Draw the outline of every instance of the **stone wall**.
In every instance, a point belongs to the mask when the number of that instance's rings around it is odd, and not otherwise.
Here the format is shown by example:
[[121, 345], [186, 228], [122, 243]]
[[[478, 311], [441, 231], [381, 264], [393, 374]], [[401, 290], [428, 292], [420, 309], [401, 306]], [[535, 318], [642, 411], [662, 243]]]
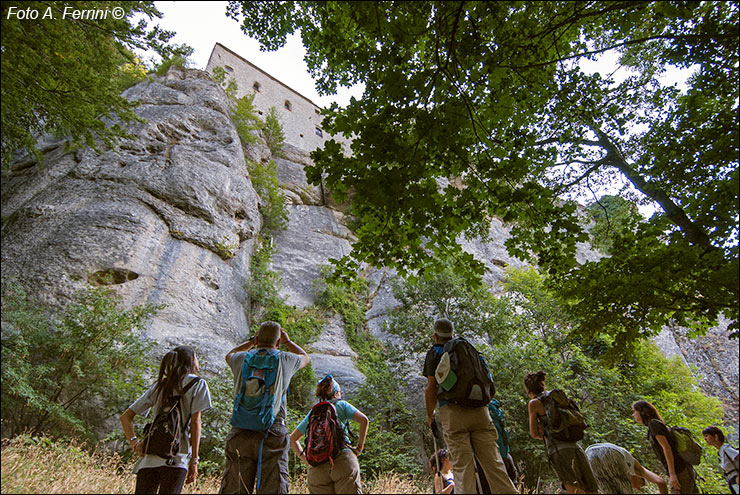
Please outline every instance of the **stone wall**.
[[[219, 66], [225, 69], [227, 78], [233, 78], [237, 83], [238, 87], [236, 95], [240, 97], [251, 93], [255, 93], [254, 104], [260, 115], [264, 117], [272, 106], [276, 108], [284, 128], [287, 143], [301, 150], [309, 152], [322, 146], [331, 136], [322, 129], [321, 108], [308, 99], [229, 49], [218, 43], [214, 47], [205, 70], [212, 73], [214, 68]], [[346, 140], [339, 136], [334, 139], [346, 144]]]

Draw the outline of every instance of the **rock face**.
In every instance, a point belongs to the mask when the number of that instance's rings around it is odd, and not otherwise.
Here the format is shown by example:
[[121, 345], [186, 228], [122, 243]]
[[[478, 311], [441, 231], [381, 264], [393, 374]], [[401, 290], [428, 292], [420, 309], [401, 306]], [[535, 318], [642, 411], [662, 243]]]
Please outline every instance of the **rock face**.
[[99, 155], [88, 149], [66, 153], [63, 142], [48, 148], [41, 166], [30, 160], [16, 164], [2, 183], [2, 277], [18, 277], [47, 304], [60, 306], [87, 281], [99, 280], [102, 273], [112, 272], [116, 290], [126, 305], [149, 303], [167, 305], [151, 322], [146, 333], [166, 347], [182, 344], [195, 344], [203, 361], [220, 367], [225, 352], [246, 333], [245, 290], [254, 237], [261, 225], [256, 196], [248, 175], [239, 139], [230, 118], [225, 93], [204, 72], [173, 70], [166, 77], [130, 88], [124, 95], [140, 103], [136, 112], [148, 122], [132, 125], [130, 131], [135, 137]]
[[[289, 219], [288, 228], [270, 240], [276, 249], [271, 268], [283, 274], [281, 294], [288, 303], [302, 309], [315, 304], [313, 285], [323, 265], [348, 253], [354, 239], [340, 208], [318, 187], [307, 183], [304, 167], [312, 161], [307, 153], [288, 144], [277, 158], [262, 144], [243, 150], [229, 115], [228, 101], [223, 91], [204, 71], [173, 69], [164, 78], [131, 87], [124, 95], [140, 103], [137, 113], [148, 121], [130, 126], [135, 137], [100, 155], [90, 150], [65, 151], [64, 142], [46, 143], [42, 166], [30, 159], [17, 162], [2, 179], [2, 277], [18, 277], [41, 301], [52, 306], [63, 306], [74, 292], [90, 282], [102, 282], [105, 272], [126, 306], [149, 303], [166, 305], [149, 324], [145, 334], [157, 340], [163, 349], [187, 343], [196, 346], [204, 369], [223, 370], [223, 355], [247, 336], [249, 302], [245, 288], [250, 278], [249, 264], [261, 226], [260, 201], [252, 186], [243, 154], [253, 161], [275, 160], [278, 178], [288, 203]], [[657, 341], [665, 353], [680, 354], [687, 363], [698, 365], [706, 392], [722, 398], [737, 424], [738, 349], [721, 336], [722, 329], [699, 340], [685, 339], [685, 330], [668, 328]], [[365, 381], [356, 365], [358, 357], [348, 345], [342, 318], [330, 317], [321, 336], [308, 349], [317, 378], [331, 372], [350, 395]], [[491, 223], [490, 242], [460, 240], [465, 249], [487, 265], [486, 280], [495, 292], [500, 285], [505, 267], [526, 265], [507, 254], [504, 244], [509, 235], [507, 227], [495, 220]], [[384, 333], [382, 324], [397, 305], [390, 284], [397, 275], [391, 269], [366, 267], [372, 297], [365, 319], [372, 336], [393, 342], [394, 337]], [[408, 363], [410, 374], [405, 380], [410, 399], [420, 405], [424, 379], [419, 374], [420, 364]], [[600, 255], [582, 244], [577, 254], [580, 262], [597, 259]]]
[[655, 338], [656, 343], [663, 353], [669, 357], [678, 356], [688, 365], [696, 366], [702, 390], [708, 395], [720, 398], [723, 404], [725, 413], [725, 421], [735, 427], [735, 433], [730, 438], [730, 442], [736, 444], [740, 430], [739, 413], [739, 395], [738, 384], [740, 380], [739, 353], [737, 342], [727, 342], [729, 320], [723, 319], [718, 326], [709, 330], [705, 336], [694, 338], [687, 338], [688, 329], [674, 325], [666, 326], [661, 333]]

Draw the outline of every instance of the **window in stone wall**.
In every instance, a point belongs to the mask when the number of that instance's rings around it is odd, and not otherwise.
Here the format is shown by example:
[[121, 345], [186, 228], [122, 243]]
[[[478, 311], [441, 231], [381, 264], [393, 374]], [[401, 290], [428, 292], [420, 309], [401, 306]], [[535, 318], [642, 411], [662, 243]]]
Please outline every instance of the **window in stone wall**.
[[324, 137], [323, 136], [322, 130], [318, 127], [316, 127], [315, 130], [315, 134], [320, 137]]
[[230, 66], [229, 65], [225, 65], [224, 68], [227, 73], [233, 73], [234, 69]]
[[253, 90], [256, 92], [260, 92], [261, 88], [261, 86], [256, 80], [253, 85]]
[[285, 109], [289, 111], [292, 111], [292, 105], [289, 100], [285, 100], [284, 105]]

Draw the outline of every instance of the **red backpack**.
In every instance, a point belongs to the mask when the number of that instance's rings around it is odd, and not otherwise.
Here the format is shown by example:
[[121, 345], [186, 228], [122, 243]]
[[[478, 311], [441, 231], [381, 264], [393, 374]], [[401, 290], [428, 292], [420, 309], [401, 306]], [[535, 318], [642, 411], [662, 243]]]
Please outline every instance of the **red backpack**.
[[337, 416], [336, 407], [332, 402], [323, 401], [313, 406], [308, 418], [307, 441], [304, 452], [308, 461], [311, 466], [317, 466], [328, 461], [333, 463], [333, 459], [345, 448], [345, 435]]

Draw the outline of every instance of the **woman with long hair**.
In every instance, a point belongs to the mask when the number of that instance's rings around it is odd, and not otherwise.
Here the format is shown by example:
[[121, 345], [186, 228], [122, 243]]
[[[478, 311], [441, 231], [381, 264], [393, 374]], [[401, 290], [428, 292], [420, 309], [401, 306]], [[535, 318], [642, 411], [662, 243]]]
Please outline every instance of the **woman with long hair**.
[[525, 386], [530, 399], [528, 404], [530, 437], [537, 439], [544, 439], [549, 463], [568, 493], [598, 493], [597, 483], [585, 453], [581, 446], [576, 442], [558, 440], [550, 435], [550, 425], [543, 400], [554, 400], [546, 395], [545, 381], [546, 373], [541, 370], [535, 373], [527, 373], [524, 379]]
[[696, 484], [696, 474], [692, 466], [688, 463], [678, 454], [675, 438], [663, 419], [653, 404], [644, 400], [639, 400], [632, 405], [633, 417], [637, 423], [642, 424], [648, 428], [647, 437], [656, 456], [660, 461], [669, 475], [669, 486], [672, 493], [684, 493], [688, 494], [699, 493]]
[[[338, 421], [345, 435], [344, 442], [346, 447], [331, 461], [315, 466], [310, 465], [299, 440], [303, 435], [307, 434], [310, 412], [292, 433], [290, 439], [290, 444], [293, 451], [308, 467], [308, 483], [310, 493], [349, 493], [356, 494], [361, 493], [361, 484], [359, 464], [357, 458], [364, 448], [369, 422], [368, 417], [342, 398], [341, 388], [331, 375], [327, 375], [317, 385], [315, 395], [321, 401], [326, 401], [334, 404]], [[356, 447], [352, 447], [347, 433], [348, 423], [350, 419], [360, 424], [359, 440]]]
[[[130, 448], [139, 455], [140, 459], [135, 463], [133, 471], [137, 476], [135, 493], [166, 493], [179, 494], [185, 482], [190, 483], [194, 482], [197, 476], [198, 457], [201, 429], [201, 413], [211, 408], [210, 394], [206, 381], [196, 374], [199, 370], [198, 360], [192, 348], [188, 346], [179, 346], [165, 354], [160, 365], [157, 381], [119, 417]], [[134, 431], [134, 415], [139, 414], [146, 416], [150, 409], [153, 409], [152, 419], [156, 417], [172, 396], [181, 396], [180, 401], [181, 415], [182, 420], [179, 451], [171, 459], [146, 453], [146, 444], [137, 438]]]

